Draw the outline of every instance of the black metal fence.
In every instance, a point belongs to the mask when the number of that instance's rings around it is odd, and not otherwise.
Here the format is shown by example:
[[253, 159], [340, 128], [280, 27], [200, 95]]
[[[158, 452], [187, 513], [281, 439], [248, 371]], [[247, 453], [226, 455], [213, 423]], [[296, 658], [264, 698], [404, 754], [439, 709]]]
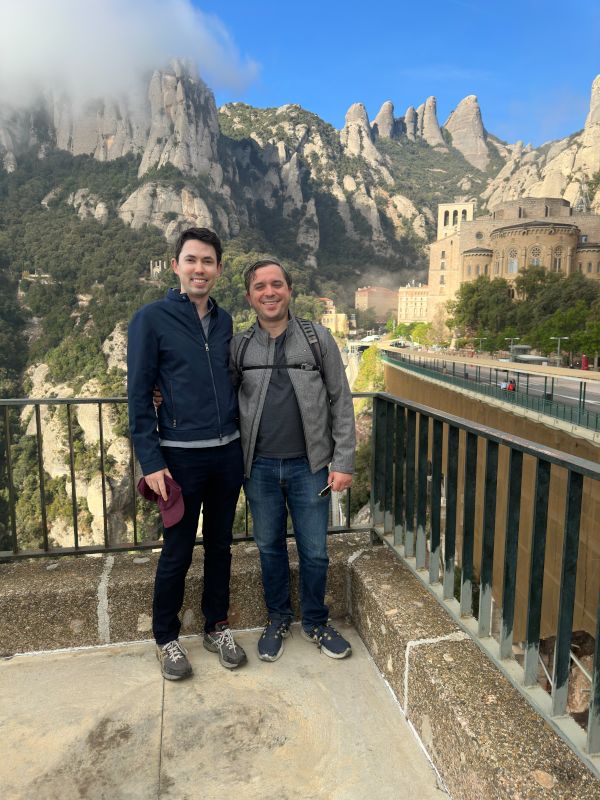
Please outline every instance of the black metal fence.
[[[387, 350], [383, 359], [419, 375], [434, 376], [437, 380], [476, 392], [576, 425], [584, 427], [596, 432], [600, 431], [600, 413], [594, 410], [599, 402], [587, 399], [587, 382], [526, 372], [523, 364], [511, 363], [505, 367], [489, 367], [426, 356], [399, 353]], [[501, 387], [511, 377], [515, 379], [515, 386], [513, 392]], [[567, 402], [566, 398], [562, 401], [558, 399], [567, 388], [573, 391], [573, 398]]]
[[[590, 701], [586, 736], [582, 728], [574, 736], [564, 720], [567, 703], [578, 568], [583, 566], [578, 560], [583, 502], [595, 503], [596, 513], [600, 513], [600, 467], [596, 464], [388, 395], [380, 393], [374, 401], [374, 417], [371, 497], [373, 522], [382, 539], [408, 564], [447, 609], [514, 682], [514, 629], [517, 589], [526, 596], [522, 667], [517, 684], [541, 712], [598, 775], [600, 748], [600, 598], [597, 592], [594, 666], [591, 672]], [[546, 695], [538, 686], [540, 638], [544, 579], [548, 574], [547, 542], [549, 526], [548, 511], [550, 494], [557, 489], [556, 471], [561, 471], [566, 488], [558, 606], [556, 616], [551, 696]], [[517, 565], [523, 554], [519, 539], [526, 517], [532, 518], [529, 563], [525, 566], [526, 586], [517, 586]], [[535, 467], [534, 486], [524, 492], [524, 458], [530, 475], [533, 460]], [[599, 545], [600, 529], [597, 516], [594, 530], [586, 532]], [[581, 580], [590, 580], [600, 572], [592, 561], [592, 575], [579, 572]], [[501, 496], [505, 501], [502, 530], [498, 523]], [[494, 583], [494, 564], [502, 564], [500, 582]], [[499, 456], [508, 466], [508, 475], [499, 470]], [[531, 504], [525, 506], [526, 494]]]
[[[136, 490], [139, 473], [126, 424], [127, 399], [120, 397], [105, 398], [0, 399], [0, 559], [11, 560], [36, 557], [72, 555], [152, 549], [161, 546], [162, 525], [156, 507], [140, 498]], [[332, 497], [329, 532], [336, 533], [350, 530], [351, 490]], [[82, 472], [93, 475], [99, 486], [97, 523], [94, 531], [90, 531], [89, 512], [81, 496]], [[251, 538], [252, 522], [248, 507], [242, 494], [234, 532], [235, 539]], [[80, 423], [80, 407], [91, 408], [96, 424], [90, 440], [86, 443]], [[116, 472], [110, 446], [117, 437], [126, 448], [127, 462]], [[57, 504], [66, 523], [59, 541], [52, 530]], [[51, 423], [56, 416], [60, 416], [57, 426]]]

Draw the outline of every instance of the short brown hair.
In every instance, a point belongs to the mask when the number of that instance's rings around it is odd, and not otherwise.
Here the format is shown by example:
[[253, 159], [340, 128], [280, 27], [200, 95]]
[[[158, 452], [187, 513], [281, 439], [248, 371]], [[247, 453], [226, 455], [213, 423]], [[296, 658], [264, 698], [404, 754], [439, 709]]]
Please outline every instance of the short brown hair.
[[289, 273], [277, 259], [271, 258], [259, 260], [247, 267], [244, 273], [244, 279], [246, 292], [249, 293], [252, 277], [259, 268], [271, 265], [277, 266], [281, 269], [288, 287], [290, 290], [292, 287], [292, 279]]

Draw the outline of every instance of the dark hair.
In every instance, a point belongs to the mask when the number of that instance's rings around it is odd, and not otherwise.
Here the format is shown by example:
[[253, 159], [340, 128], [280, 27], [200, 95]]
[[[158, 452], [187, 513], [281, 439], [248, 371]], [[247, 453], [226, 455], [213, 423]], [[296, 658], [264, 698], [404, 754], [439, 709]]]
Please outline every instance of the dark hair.
[[193, 227], [183, 231], [178, 238], [175, 247], [175, 260], [178, 261], [182, 249], [185, 243], [189, 240], [196, 240], [213, 246], [215, 250], [217, 260], [217, 264], [221, 263], [222, 257], [222, 245], [220, 240], [215, 232], [207, 228], [201, 228]]
[[288, 287], [290, 290], [292, 287], [292, 279], [290, 274], [277, 259], [271, 258], [259, 260], [247, 267], [244, 273], [244, 279], [246, 291], [248, 293], [250, 289], [251, 281], [252, 277], [259, 268], [271, 265], [277, 266], [281, 269]]

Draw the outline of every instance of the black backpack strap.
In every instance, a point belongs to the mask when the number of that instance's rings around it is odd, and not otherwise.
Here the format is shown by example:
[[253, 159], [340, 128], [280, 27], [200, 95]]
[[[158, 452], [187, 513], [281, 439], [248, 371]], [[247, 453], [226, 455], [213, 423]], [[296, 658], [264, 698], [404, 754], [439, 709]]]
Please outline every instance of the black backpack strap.
[[321, 347], [313, 322], [311, 320], [295, 317], [300, 326], [305, 336], [313, 354], [317, 368], [321, 375], [323, 374], [323, 359]]
[[244, 368], [243, 366], [246, 352], [250, 341], [254, 333], [254, 325], [253, 325], [243, 333], [242, 340], [236, 353], [235, 362], [238, 373], [242, 372]]

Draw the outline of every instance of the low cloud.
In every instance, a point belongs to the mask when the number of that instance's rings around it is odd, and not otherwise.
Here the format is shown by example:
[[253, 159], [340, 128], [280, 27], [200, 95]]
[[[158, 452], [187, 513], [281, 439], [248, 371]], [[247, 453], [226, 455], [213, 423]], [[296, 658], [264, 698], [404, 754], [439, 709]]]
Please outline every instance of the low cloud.
[[217, 17], [203, 13], [188, 0], [105, 0], [94, 4], [75, 0], [0, 0], [0, 103], [24, 105], [42, 90], [66, 91], [75, 101], [132, 90], [151, 70], [163, 67], [173, 58], [187, 59], [195, 64], [201, 77], [214, 89], [225, 89], [241, 92], [258, 77], [259, 66], [240, 53], [227, 30]]

